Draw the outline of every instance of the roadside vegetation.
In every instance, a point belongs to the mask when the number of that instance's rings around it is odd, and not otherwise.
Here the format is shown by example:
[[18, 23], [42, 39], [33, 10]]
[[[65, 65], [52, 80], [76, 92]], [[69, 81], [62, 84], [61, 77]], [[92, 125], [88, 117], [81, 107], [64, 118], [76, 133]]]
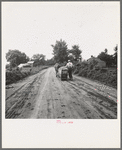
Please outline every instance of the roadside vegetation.
[[[6, 58], [9, 63], [9, 64], [6, 65], [6, 85], [14, 83], [30, 75], [36, 74], [37, 73], [43, 69], [48, 68], [49, 65], [47, 65], [51, 62], [45, 60], [45, 56], [42, 54], [34, 54], [31, 59], [24, 53], [23, 53], [18, 50], [9, 50], [7, 54], [6, 53]], [[17, 67], [21, 64], [27, 63], [29, 61], [33, 61], [34, 63], [33, 62], [33, 66], [32, 68], [25, 71], [24, 72], [21, 68]]]
[[95, 63], [94, 65], [95, 62], [91, 62], [89, 65], [85, 60], [84, 62], [80, 63], [77, 64], [74, 69], [74, 74], [78, 74], [76, 75], [84, 77], [97, 81], [98, 81], [106, 85], [111, 86], [115, 88], [117, 88], [117, 67], [115, 66], [111, 67], [99, 68], [95, 67]]
[[44, 69], [48, 68], [48, 66], [35, 66], [37, 67], [33, 67], [32, 71], [27, 71], [29, 72], [25, 71], [27, 72], [23, 72], [17, 69], [14, 69], [10, 71], [8, 71], [10, 70], [6, 71], [6, 85], [11, 84], [23, 79], [28, 76], [33, 75]]
[[[86, 61], [82, 61], [82, 55], [81, 57], [82, 49], [81, 51], [78, 45], [74, 45], [73, 44], [72, 49], [68, 49], [68, 47], [65, 41], [59, 40], [61, 41], [56, 41], [55, 45], [52, 45], [53, 49], [53, 53], [55, 62], [60, 64], [60, 66], [66, 65], [68, 59], [69, 59], [73, 62], [74, 66], [73, 73], [79, 76], [80, 76], [94, 80], [115, 88], [117, 88], [117, 54], [118, 48], [116, 45], [114, 49], [114, 54], [110, 55], [108, 54], [108, 50], [106, 49], [102, 52], [96, 57], [91, 56], [92, 60], [91, 58], [90, 62]], [[101, 62], [105, 64], [104, 66], [99, 65], [99, 63], [97, 60], [97, 59], [101, 61]]]
[[11, 84], [20, 80], [30, 75], [30, 72], [22, 72], [18, 70], [13, 70], [11, 71], [6, 71], [6, 85]]
[[[15, 82], [28, 76], [39, 72], [41, 70], [48, 67], [56, 65], [54, 64], [58, 62], [60, 66], [65, 66], [69, 58], [73, 62], [74, 66], [73, 71], [74, 74], [94, 80], [98, 81], [107, 85], [117, 88], [117, 53], [118, 49], [117, 45], [114, 49], [114, 54], [109, 56], [107, 48], [96, 57], [90, 56], [93, 58], [89, 61], [82, 61], [82, 49], [81, 51], [78, 45], [73, 45], [71, 49], [68, 49], [68, 46], [66, 42], [61, 39], [61, 40], [58, 41], [53, 45], [50, 46], [53, 48], [53, 56], [51, 59], [45, 60], [45, 55], [41, 54], [35, 54], [30, 58], [24, 53], [23, 53], [18, 50], [9, 50], [7, 54], [6, 53], [6, 58], [9, 63], [6, 67], [6, 84], [10, 84]], [[29, 61], [33, 61], [33, 69], [30, 71], [23, 72], [18, 68], [19, 64], [27, 63]], [[95, 60], [98, 59], [106, 64], [104, 65], [106, 66], [99, 66], [98, 61]]]
[[74, 74], [78, 74], [76, 75], [84, 77], [98, 81], [109, 86], [111, 86], [115, 88], [117, 88], [117, 48], [118, 50], [117, 45], [114, 50], [115, 51], [113, 55], [111, 55], [107, 54], [107, 49], [105, 49], [105, 51], [100, 53], [97, 57], [98, 58], [106, 63], [106, 66], [104, 67], [102, 67], [98, 65], [98, 61], [97, 61], [94, 59], [91, 60], [89, 64], [88, 61], [85, 61], [77, 63], [74, 68]]

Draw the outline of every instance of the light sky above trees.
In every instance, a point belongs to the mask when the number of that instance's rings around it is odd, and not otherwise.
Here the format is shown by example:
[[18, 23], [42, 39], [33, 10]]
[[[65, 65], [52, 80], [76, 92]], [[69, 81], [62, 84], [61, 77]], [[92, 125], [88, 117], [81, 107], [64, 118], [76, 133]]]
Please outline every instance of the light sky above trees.
[[114, 48], [116, 44], [120, 45], [120, 3], [118, 2], [58, 2], [32, 2], [2, 2], [2, 49], [5, 55], [9, 49], [13, 50], [16, 49], [24, 52], [27, 56], [31, 57], [35, 54], [42, 54], [46, 55], [46, 58], [49, 59], [52, 57], [53, 48], [51, 47], [52, 43], [54, 45], [56, 41], [62, 39], [67, 43], [69, 49], [71, 49], [73, 45], [78, 45], [82, 51], [82, 55], [83, 59], [87, 59], [91, 57], [91, 55], [96, 56], [107, 47], [109, 55], [114, 53]]

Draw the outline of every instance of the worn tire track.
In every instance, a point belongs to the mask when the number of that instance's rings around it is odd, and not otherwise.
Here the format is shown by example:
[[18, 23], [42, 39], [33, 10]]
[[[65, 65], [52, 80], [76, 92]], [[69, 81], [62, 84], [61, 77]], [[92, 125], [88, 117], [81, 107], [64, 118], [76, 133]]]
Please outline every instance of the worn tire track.
[[[60, 78], [55, 76], [55, 71], [53, 67], [51, 67], [42, 71], [24, 80], [23, 80], [18, 89], [15, 88], [15, 91], [8, 97], [6, 97], [6, 118], [30, 118], [35, 119], [72, 119], [116, 119], [117, 117], [117, 97], [116, 93], [117, 93], [115, 89], [112, 89], [101, 84], [101, 85], [93, 81], [85, 79], [85, 78], [74, 76], [74, 81], [61, 81], [61, 79]], [[105, 88], [109, 88], [107, 92]], [[19, 86], [19, 83], [14, 84]], [[13, 89], [8, 89], [11, 90]]]

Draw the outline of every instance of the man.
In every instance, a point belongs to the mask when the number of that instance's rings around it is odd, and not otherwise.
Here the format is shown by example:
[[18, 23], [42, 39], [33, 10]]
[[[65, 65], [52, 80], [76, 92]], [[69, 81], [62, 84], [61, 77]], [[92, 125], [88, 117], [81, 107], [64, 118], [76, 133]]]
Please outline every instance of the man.
[[69, 78], [72, 79], [72, 75], [73, 65], [71, 61], [69, 59], [68, 62], [66, 65], [66, 66], [68, 69]]
[[54, 67], [55, 67], [56, 75], [57, 78], [58, 70], [60, 66], [57, 62]]

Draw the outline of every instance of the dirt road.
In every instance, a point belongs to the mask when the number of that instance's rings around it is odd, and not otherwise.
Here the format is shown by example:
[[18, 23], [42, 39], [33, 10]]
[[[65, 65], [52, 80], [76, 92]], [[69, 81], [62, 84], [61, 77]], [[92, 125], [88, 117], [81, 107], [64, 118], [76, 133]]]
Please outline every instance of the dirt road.
[[117, 119], [117, 93], [116, 89], [111, 88], [90, 80], [77, 76], [73, 76], [74, 80], [72, 81], [61, 81], [60, 78], [56, 78], [55, 71], [53, 67], [47, 69], [40, 71], [40, 72], [14, 84], [8, 86], [6, 90], [6, 107], [5, 118], [27, 118], [58, 119], [56, 118], [65, 119], [71, 118], [74, 119], [111, 119]]

